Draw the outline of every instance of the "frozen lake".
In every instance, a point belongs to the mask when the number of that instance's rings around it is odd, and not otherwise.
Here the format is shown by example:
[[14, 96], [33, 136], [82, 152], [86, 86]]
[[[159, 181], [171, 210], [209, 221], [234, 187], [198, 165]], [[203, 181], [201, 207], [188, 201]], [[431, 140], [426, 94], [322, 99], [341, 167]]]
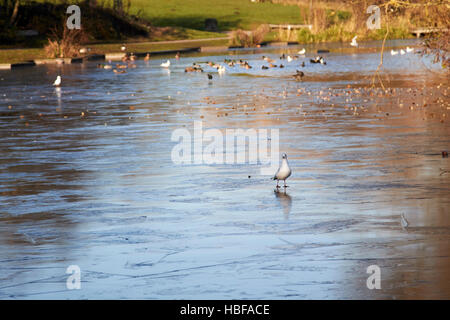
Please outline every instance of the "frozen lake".
[[[136, 67], [121, 75], [97, 67], [97, 63], [34, 67], [0, 72], [0, 299], [382, 299], [450, 299], [450, 161], [440, 153], [450, 149], [449, 79], [426, 59], [412, 53], [390, 56], [389, 49], [416, 45], [415, 41], [389, 41], [382, 74], [385, 90], [369, 87], [379, 62], [380, 42], [363, 43], [356, 49], [330, 43], [307, 48], [307, 55], [291, 62], [278, 59], [282, 53], [295, 54], [301, 47], [244, 50], [208, 55], [198, 53], [181, 56], [180, 60], [171, 59], [170, 72], [158, 66], [168, 57], [136, 61]], [[286, 192], [274, 193], [275, 182], [260, 172], [261, 164], [174, 164], [170, 155], [176, 143], [170, 139], [175, 129], [194, 130], [194, 121], [202, 121], [203, 129], [279, 129], [280, 152], [287, 152], [292, 172]], [[222, 76], [203, 62], [211, 61], [225, 65], [224, 59], [247, 60], [252, 69], [233, 66]], [[77, 264], [81, 270], [81, 290], [66, 289], [66, 268]], [[369, 265], [379, 265], [381, 272], [381, 289], [368, 290], [366, 283]], [[333, 53], [322, 54], [328, 65], [309, 63], [318, 48], [329, 48]], [[286, 66], [262, 71], [263, 54]], [[195, 62], [203, 64], [205, 73], [184, 73], [184, 69]], [[306, 74], [300, 83], [291, 78], [297, 68]], [[51, 86], [58, 73], [64, 79], [60, 90]], [[408, 220], [408, 227], [401, 226], [401, 214]], [[207, 73], [214, 75], [208, 82]]]

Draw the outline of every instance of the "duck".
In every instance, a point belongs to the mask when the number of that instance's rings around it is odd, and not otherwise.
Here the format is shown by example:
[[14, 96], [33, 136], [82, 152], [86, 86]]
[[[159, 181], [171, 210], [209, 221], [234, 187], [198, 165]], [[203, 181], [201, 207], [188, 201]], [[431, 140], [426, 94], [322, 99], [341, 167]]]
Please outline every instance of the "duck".
[[185, 72], [203, 72], [203, 70], [200, 66], [196, 65], [195, 65], [191, 67], [187, 67], [185, 68]]
[[320, 58], [322, 57], [318, 56], [314, 59], [310, 59], [310, 62], [315, 64], [316, 63], [320, 63]]
[[266, 70], [270, 68], [264, 65], [262, 66], [262, 70]]
[[176, 60], [180, 59], [180, 54], [178, 51], [175, 56], [175, 59], [178, 59]]
[[296, 81], [301, 81], [303, 76], [304, 76], [304, 73], [302, 71], [296, 70], [296, 74], [293, 75], [293, 77], [294, 77]]
[[85, 54], [91, 51], [91, 49], [89, 48], [80, 48], [79, 51], [80, 54]]
[[161, 65], [160, 66], [165, 68], [169, 68], [171, 63], [170, 64], [170, 60], [165, 61], [167, 62], [161, 63]]
[[301, 67], [305, 67], [305, 62], [303, 61], [301, 65]]
[[223, 74], [227, 71], [226, 70], [225, 66], [220, 65], [218, 69], [217, 69], [219, 74]]
[[113, 72], [117, 74], [122, 74], [126, 73], [126, 70], [121, 70], [113, 69]]
[[145, 57], [144, 56], [144, 61], [149, 61], [150, 57], [150, 53], [147, 53]]
[[319, 63], [325, 65], [326, 65], [326, 63], [323, 58], [324, 57], [318, 56], [314, 59], [310, 59], [310, 62], [313, 63]]

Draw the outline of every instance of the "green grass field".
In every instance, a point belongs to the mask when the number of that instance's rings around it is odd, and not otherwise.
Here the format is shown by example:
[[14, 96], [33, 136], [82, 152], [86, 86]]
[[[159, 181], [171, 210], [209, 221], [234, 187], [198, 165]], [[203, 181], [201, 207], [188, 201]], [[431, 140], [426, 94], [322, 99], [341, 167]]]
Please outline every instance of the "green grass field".
[[283, 23], [302, 24], [302, 20], [300, 10], [297, 6], [287, 6], [280, 4], [273, 4], [269, 2], [259, 3], [253, 3], [249, 0], [131, 0], [130, 13], [146, 19], [156, 26], [176, 26], [200, 30], [204, 30], [204, 21], [208, 18], [214, 18], [218, 20], [218, 26], [221, 31], [229, 31], [238, 28], [249, 30], [256, 28], [259, 24], [268, 23], [279, 24]]

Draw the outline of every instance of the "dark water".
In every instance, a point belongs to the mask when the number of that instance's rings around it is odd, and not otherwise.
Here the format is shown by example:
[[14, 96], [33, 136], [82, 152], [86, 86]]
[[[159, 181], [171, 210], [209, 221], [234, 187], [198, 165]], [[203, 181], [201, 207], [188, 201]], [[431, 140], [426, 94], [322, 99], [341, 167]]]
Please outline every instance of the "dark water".
[[[450, 215], [449, 158], [442, 158], [441, 150], [450, 150], [448, 78], [426, 59], [413, 54], [392, 56], [387, 52], [381, 74], [385, 91], [376, 80], [376, 88], [370, 88], [379, 60], [380, 43], [374, 41], [353, 49], [330, 44], [333, 53], [324, 54], [327, 66], [308, 63], [316, 47], [307, 47], [307, 57], [289, 62], [276, 59], [284, 52], [293, 54], [300, 49], [245, 50], [210, 56], [200, 54], [174, 59], [169, 72], [158, 66], [165, 58], [136, 62], [137, 67], [123, 74], [97, 68], [95, 63], [27, 68], [0, 72], [0, 299], [121, 298], [183, 299], [367, 299], [450, 298]], [[202, 120], [204, 128], [267, 128], [280, 129], [280, 152], [286, 152], [293, 171], [286, 194], [274, 192], [275, 182], [260, 173], [260, 164], [175, 165], [171, 159], [173, 130], [183, 128], [193, 131], [194, 121]], [[245, 59], [254, 67], [250, 71], [235, 65], [220, 77], [212, 67], [204, 68], [214, 76], [210, 83], [204, 73], [184, 73], [184, 68], [194, 62], [222, 62], [224, 58]], [[78, 265], [81, 270], [81, 290], [66, 289], [67, 266]], [[381, 290], [368, 290], [366, 267], [377, 264], [381, 271]], [[286, 67], [261, 71], [262, 55], [269, 56]], [[291, 76], [297, 68], [305, 73], [304, 82], [295, 82]], [[51, 86], [58, 73], [62, 75], [63, 85], [59, 90]], [[405, 47], [415, 42], [391, 41], [387, 47]], [[401, 224], [402, 213], [409, 223], [405, 229]], [[299, 67], [304, 59], [307, 67]]]

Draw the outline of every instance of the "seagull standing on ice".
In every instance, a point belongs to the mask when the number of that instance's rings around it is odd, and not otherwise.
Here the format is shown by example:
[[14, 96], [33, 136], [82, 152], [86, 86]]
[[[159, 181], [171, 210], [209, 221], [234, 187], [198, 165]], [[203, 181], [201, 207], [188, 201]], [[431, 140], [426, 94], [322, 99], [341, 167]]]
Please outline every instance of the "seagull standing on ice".
[[170, 60], [168, 60], [164, 63], [160, 63], [162, 64], [159, 66], [166, 68], [170, 67]]
[[351, 41], [350, 45], [356, 47], [358, 46], [357, 40], [356, 42], [357, 36], [356, 36], [352, 38], [352, 43]]
[[305, 54], [306, 50], [304, 47], [303, 49], [298, 52], [298, 54], [303, 55]]
[[53, 84], [53, 86], [58, 86], [56, 87], [60, 86], [61, 82], [61, 77], [58, 75], [56, 79]]
[[402, 54], [403, 56], [406, 52], [402, 49], [400, 51], [401, 56]]
[[391, 55], [397, 55], [399, 52], [392, 49], [391, 48], [391, 53], [390, 51]]
[[294, 59], [292, 57], [288, 55], [287, 57], [287, 61], [290, 62]]
[[414, 51], [414, 49], [409, 47], [406, 47], [406, 52], [408, 52], [409, 53]]
[[282, 155], [282, 161], [281, 165], [276, 173], [272, 179], [275, 180], [277, 180], [277, 187], [276, 185], [277, 191], [280, 186], [279, 185], [279, 180], [284, 180], [284, 188], [287, 188], [286, 181], [286, 180], [291, 174], [291, 170], [288, 163], [287, 158], [287, 156], [284, 152]]

